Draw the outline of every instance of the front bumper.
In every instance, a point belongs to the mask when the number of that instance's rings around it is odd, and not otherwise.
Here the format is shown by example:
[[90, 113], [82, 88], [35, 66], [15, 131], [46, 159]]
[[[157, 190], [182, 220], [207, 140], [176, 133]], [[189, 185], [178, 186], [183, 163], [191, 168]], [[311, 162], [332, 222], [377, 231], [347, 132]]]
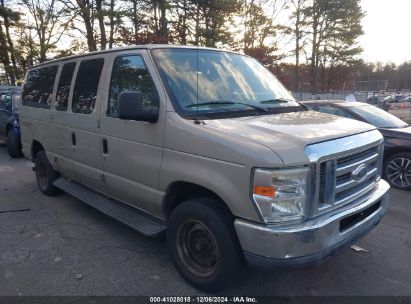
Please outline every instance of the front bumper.
[[389, 205], [388, 196], [389, 184], [381, 179], [377, 184], [375, 190], [360, 202], [354, 205], [344, 207], [297, 225], [288, 226], [266, 225], [254, 223], [240, 219], [235, 219], [235, 228], [246, 259], [250, 266], [267, 269], [271, 266], [277, 268], [281, 267], [292, 268], [313, 264], [317, 264], [341, 249], [350, 245], [370, 231], [381, 219], [386, 212]]

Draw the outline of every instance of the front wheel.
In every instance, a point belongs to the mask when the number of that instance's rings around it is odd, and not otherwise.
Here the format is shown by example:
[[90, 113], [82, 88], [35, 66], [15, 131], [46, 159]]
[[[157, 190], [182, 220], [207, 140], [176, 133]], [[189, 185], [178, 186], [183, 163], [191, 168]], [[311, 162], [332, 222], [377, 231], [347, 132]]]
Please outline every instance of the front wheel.
[[49, 196], [53, 196], [58, 194], [61, 191], [52, 184], [58, 178], [59, 174], [56, 170], [55, 172], [52, 167], [47, 158], [47, 156], [44, 150], [40, 150], [35, 156], [35, 164], [36, 180], [39, 188], [41, 192]]
[[21, 149], [21, 145], [19, 137], [13, 129], [11, 129], [8, 131], [7, 142], [7, 147], [9, 155], [14, 158], [21, 158], [23, 155]]
[[388, 157], [386, 161], [385, 161], [383, 173], [385, 178], [393, 188], [404, 190], [411, 190], [411, 152], [401, 152]]
[[243, 265], [243, 261], [242, 252], [238, 242], [234, 227], [234, 221], [232, 216], [223, 204], [216, 199], [208, 198], [198, 198], [196, 199], [191, 199], [179, 205], [172, 213], [168, 223], [167, 234], [167, 244], [174, 264], [181, 276], [191, 284], [200, 290], [209, 291], [218, 291], [223, 289], [237, 279]]

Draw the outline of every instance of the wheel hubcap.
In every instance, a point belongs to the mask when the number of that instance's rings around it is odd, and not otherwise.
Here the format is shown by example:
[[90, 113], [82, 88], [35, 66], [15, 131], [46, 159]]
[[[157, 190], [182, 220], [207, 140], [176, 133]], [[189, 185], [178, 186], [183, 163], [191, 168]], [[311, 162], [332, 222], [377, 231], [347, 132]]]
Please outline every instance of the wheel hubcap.
[[386, 173], [387, 178], [390, 182], [398, 187], [403, 188], [411, 186], [411, 160], [407, 158], [402, 157], [400, 158], [395, 158], [389, 162], [387, 166]]
[[204, 277], [210, 277], [215, 271], [217, 266], [218, 252], [216, 242], [214, 237], [210, 230], [201, 222], [196, 220], [186, 220], [181, 226], [178, 232], [177, 241], [177, 250], [180, 259], [187, 269], [197, 276]]

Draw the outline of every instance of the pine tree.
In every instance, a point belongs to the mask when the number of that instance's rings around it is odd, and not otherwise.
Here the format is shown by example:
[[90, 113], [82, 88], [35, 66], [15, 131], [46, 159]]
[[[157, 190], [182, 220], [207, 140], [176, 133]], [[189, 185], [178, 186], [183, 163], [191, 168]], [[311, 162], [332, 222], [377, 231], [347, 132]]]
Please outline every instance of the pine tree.
[[321, 66], [323, 83], [325, 76], [325, 67], [330, 64], [334, 66], [337, 64], [347, 64], [354, 60], [356, 56], [362, 52], [362, 49], [357, 46], [356, 41], [359, 36], [363, 34], [361, 23], [364, 14], [359, 4], [360, 0], [314, 0], [312, 5], [305, 10], [306, 17], [310, 18], [311, 38], [310, 78], [310, 86], [312, 91], [317, 91], [318, 71]]

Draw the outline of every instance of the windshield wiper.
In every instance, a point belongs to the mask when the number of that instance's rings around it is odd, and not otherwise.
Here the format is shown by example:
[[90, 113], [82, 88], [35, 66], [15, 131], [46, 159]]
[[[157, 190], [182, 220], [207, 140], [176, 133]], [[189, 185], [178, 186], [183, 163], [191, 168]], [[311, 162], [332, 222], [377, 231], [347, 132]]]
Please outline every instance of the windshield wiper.
[[276, 99], [271, 99], [260, 101], [260, 104], [267, 104], [282, 103], [286, 103], [294, 101], [290, 99], [280, 98], [274, 98]]
[[251, 104], [239, 102], [225, 101], [212, 101], [210, 102], [205, 102], [193, 104], [186, 106], [187, 108], [191, 108], [200, 106], [219, 105], [237, 105], [235, 104], [244, 105], [250, 107], [257, 110], [266, 112], [268, 111], [266, 108]]

